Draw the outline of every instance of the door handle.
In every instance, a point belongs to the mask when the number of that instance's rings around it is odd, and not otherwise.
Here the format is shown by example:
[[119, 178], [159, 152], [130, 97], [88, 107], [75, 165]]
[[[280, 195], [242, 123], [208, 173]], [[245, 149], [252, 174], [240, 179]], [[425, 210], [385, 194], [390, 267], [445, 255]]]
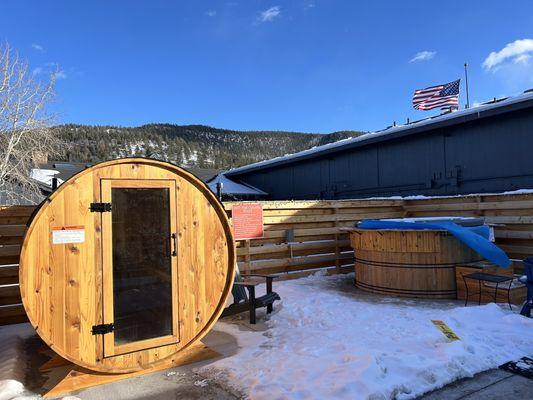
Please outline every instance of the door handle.
[[173, 243], [173, 250], [171, 255], [174, 257], [177, 256], [177, 235], [174, 233], [172, 233], [171, 236]]

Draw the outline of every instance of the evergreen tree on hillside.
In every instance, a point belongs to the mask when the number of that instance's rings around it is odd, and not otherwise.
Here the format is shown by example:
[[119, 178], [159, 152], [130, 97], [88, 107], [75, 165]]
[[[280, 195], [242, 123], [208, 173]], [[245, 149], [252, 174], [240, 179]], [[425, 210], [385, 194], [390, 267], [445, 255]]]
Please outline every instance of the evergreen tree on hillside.
[[62, 161], [93, 163], [112, 158], [134, 156], [151, 157], [176, 163], [180, 165], [209, 168], [226, 169], [292, 153], [347, 138], [358, 136], [364, 132], [352, 131], [345, 131], [328, 134], [320, 134], [278, 131], [234, 131], [199, 125], [184, 126], [167, 124], [152, 124], [136, 127], [94, 126], [69, 124], [54, 127], [64, 141], [72, 144], [71, 149]]

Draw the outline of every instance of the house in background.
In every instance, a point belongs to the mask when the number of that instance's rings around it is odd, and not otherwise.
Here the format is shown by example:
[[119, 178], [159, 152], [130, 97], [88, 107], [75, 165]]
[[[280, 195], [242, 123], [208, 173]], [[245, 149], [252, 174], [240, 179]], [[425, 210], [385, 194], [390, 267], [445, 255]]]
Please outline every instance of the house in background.
[[31, 169], [30, 177], [40, 182], [48, 193], [44, 193], [46, 196], [72, 176], [90, 166], [90, 164], [84, 163], [55, 162], [40, 163], [38, 168]]
[[[39, 167], [31, 170], [30, 177], [39, 182], [43, 194], [47, 196], [63, 183], [74, 175], [91, 166], [89, 163], [81, 163], [56, 161], [52, 162], [39, 163]], [[205, 183], [211, 180], [219, 174], [221, 170], [215, 169], [210, 169], [191, 167], [181, 167], [197, 177]]]
[[208, 188], [215, 193], [220, 200], [257, 200], [266, 198], [269, 194], [244, 182], [236, 182], [228, 178], [222, 173], [207, 182]]
[[226, 178], [245, 184], [269, 193], [268, 200], [335, 199], [420, 195], [431, 196], [463, 195], [473, 193], [494, 193], [524, 189], [533, 189], [533, 158], [530, 151], [533, 146], [533, 90], [529, 90], [518, 96], [494, 100], [471, 108], [401, 125], [394, 125], [384, 130], [320, 146], [293, 154], [235, 168], [224, 173]]

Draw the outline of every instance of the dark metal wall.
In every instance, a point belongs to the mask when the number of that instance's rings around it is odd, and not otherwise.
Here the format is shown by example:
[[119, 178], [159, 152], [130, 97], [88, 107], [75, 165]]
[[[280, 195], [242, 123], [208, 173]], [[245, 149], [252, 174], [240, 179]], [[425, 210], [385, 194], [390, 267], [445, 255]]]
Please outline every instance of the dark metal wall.
[[401, 138], [389, 140], [310, 159], [250, 172], [231, 175], [231, 179], [241, 180], [270, 193], [270, 199], [343, 199], [375, 196], [412, 195], [445, 195], [509, 191], [524, 188], [533, 188], [533, 108], [527, 108], [452, 126], [443, 127]]

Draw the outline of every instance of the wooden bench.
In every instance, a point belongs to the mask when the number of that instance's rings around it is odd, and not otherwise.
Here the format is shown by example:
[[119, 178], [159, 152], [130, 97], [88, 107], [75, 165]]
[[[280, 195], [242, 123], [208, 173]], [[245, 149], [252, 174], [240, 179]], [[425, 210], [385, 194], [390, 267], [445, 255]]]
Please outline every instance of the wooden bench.
[[[280, 300], [280, 296], [275, 292], [273, 290], [273, 281], [275, 276], [271, 275], [253, 274], [245, 274], [241, 275], [237, 273], [233, 291], [234, 302], [222, 312], [222, 317], [233, 315], [248, 311], [250, 312], [250, 324], [256, 324], [256, 309], [266, 307], [267, 309], [267, 313], [271, 313], [273, 310], [273, 304], [276, 300]], [[255, 278], [253, 277], [264, 278], [266, 281], [266, 294], [257, 298], [255, 288], [263, 281], [255, 280], [247, 280], [247, 278]], [[248, 295], [243, 289], [244, 287], [248, 292]]]

